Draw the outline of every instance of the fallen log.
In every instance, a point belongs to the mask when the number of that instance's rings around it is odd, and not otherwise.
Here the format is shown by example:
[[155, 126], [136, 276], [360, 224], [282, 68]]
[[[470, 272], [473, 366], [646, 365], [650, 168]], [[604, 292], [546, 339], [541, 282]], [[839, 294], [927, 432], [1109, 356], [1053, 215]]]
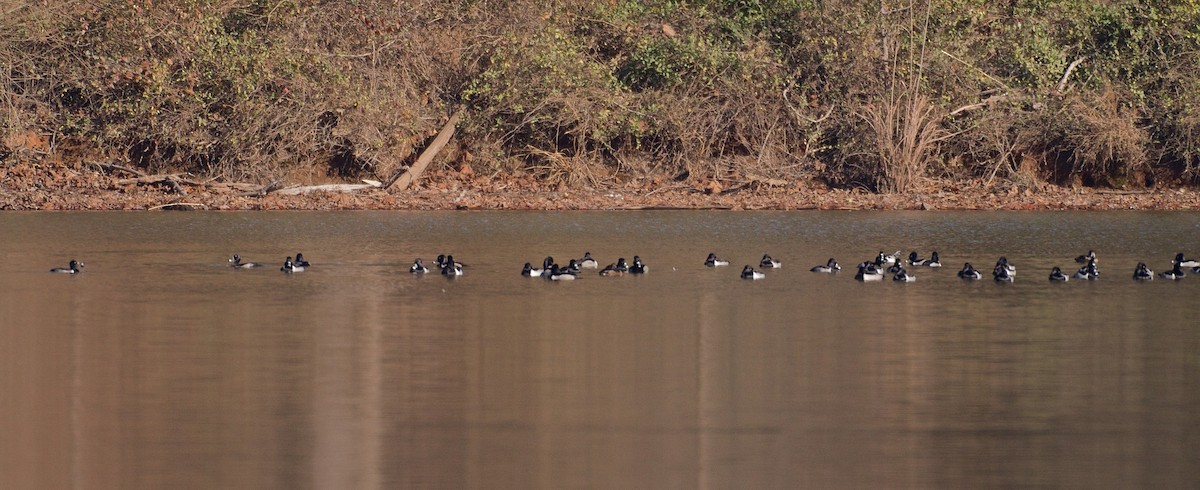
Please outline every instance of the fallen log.
[[280, 195], [295, 195], [306, 194], [314, 192], [354, 192], [366, 189], [372, 189], [379, 188], [379, 185], [367, 184], [322, 184], [324, 185], [301, 186], [289, 187], [276, 190], [272, 193]]
[[396, 186], [396, 191], [403, 191], [418, 179], [440, 150], [447, 144], [454, 133], [458, 122], [462, 114], [462, 110], [452, 115], [429, 147], [425, 149], [414, 164], [407, 170], [391, 180], [383, 189], [388, 190]]

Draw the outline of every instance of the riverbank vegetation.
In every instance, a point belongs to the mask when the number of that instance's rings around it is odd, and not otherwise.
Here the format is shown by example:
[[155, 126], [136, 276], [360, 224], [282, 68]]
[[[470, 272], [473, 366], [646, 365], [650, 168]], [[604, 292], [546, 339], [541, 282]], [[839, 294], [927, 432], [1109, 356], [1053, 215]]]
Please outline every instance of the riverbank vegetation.
[[1054, 184], [1125, 188], [1196, 183], [1200, 172], [1200, 8], [1195, 0], [1164, 2], [1062, 0], [899, 2], [716, 0], [385, 1], [319, 2], [300, 0], [49, 0], [9, 3], [0, 19], [0, 156], [6, 163], [39, 158], [116, 161], [150, 172], [188, 172], [208, 178], [255, 182], [372, 178], [385, 181], [412, 163], [452, 113], [463, 112], [457, 135], [436, 165], [479, 175], [530, 175], [555, 188], [601, 188], [658, 175], [714, 192], [748, 182], [803, 182], [880, 192], [907, 192], [931, 180], [1003, 183], [1022, 191]]

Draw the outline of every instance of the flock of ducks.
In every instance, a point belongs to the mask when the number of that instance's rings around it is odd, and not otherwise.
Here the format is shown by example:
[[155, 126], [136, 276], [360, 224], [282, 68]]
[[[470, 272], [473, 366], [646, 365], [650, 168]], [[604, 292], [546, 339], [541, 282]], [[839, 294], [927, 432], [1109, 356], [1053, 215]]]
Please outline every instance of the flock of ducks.
[[[613, 276], [627, 274], [646, 274], [648, 267], [637, 254], [630, 263], [623, 257], [601, 269], [589, 251], [581, 259], [570, 259], [564, 267], [547, 255], [539, 269], [527, 261], [520, 274], [526, 277], [539, 277], [555, 281], [574, 280], [585, 269], [598, 269], [599, 276]], [[923, 260], [915, 250], [909, 254], [907, 260], [902, 260], [900, 250], [890, 255], [881, 251], [875, 258], [858, 264], [855, 279], [861, 281], [881, 281], [889, 275], [895, 282], [913, 282], [917, 278], [904, 266], [938, 268], [942, 266], [938, 252], [934, 250], [929, 258]], [[1090, 249], [1087, 254], [1076, 257], [1074, 262], [1084, 264], [1070, 277], [1059, 267], [1052, 267], [1048, 280], [1055, 282], [1098, 279], [1097, 255]], [[1177, 280], [1185, 278], [1184, 268], [1191, 268], [1191, 273], [1200, 275], [1200, 260], [1190, 259], [1178, 252], [1172, 261], [1173, 269], [1156, 275], [1164, 279]], [[443, 276], [461, 276], [466, 265], [455, 260], [452, 255], [444, 254], [437, 257], [434, 266]], [[1001, 255], [991, 272], [996, 282], [1014, 282], [1017, 268]], [[311, 265], [300, 252], [294, 257], [288, 255], [279, 271], [289, 274], [301, 272]], [[1135, 268], [1132, 278], [1139, 281], [1153, 280], [1156, 276], [1145, 262], [1139, 262]], [[985, 276], [968, 261], [956, 275], [967, 280], [979, 280]], [[809, 271], [819, 273], [836, 273], [842, 268], [833, 257], [824, 264], [812, 267]], [[82, 271], [84, 263], [72, 259], [67, 266], [49, 269], [53, 273], [75, 274]], [[241, 269], [264, 267], [261, 263], [243, 261], [236, 253], [229, 259], [230, 267]], [[753, 280], [765, 278], [766, 274], [747, 264], [741, 271], [740, 278]], [[727, 267], [731, 262], [719, 258], [715, 253], [709, 253], [703, 264], [708, 267]], [[782, 268], [782, 263], [765, 253], [759, 263], [761, 269]], [[409, 271], [414, 274], [431, 273], [422, 258], [416, 258]]]

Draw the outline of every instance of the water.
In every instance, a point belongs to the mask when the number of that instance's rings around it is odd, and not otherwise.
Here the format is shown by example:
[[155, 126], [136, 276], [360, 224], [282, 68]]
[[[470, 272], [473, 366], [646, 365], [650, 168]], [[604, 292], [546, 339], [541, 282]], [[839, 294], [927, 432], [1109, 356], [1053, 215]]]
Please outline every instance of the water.
[[[1164, 271], [1177, 250], [1200, 256], [1200, 215], [1184, 213], [790, 212], [431, 212], [243, 213], [0, 213], [0, 488], [967, 488], [994, 487], [1195, 488], [1200, 481], [1200, 393], [1200, 335], [1195, 307], [1200, 278], [1139, 284], [1129, 279], [1138, 260]], [[652, 268], [644, 277], [600, 278], [593, 273], [569, 284], [519, 277], [520, 266], [549, 254], [563, 262], [586, 251], [605, 263], [639, 254]], [[895, 249], [941, 252], [943, 270], [914, 269], [917, 283], [854, 282], [852, 264]], [[1100, 254], [1101, 281], [1052, 284], [1045, 280], [1051, 266], [1075, 269], [1072, 258], [1090, 249]], [[1001, 254], [1019, 267], [1015, 284], [963, 283], [953, 274], [967, 260], [986, 272]], [[414, 277], [406, 271], [412, 259], [448, 252], [469, 265], [463, 278]], [[785, 263], [758, 282], [737, 279], [740, 268], [765, 253]], [[317, 265], [293, 277], [277, 272], [284, 256], [300, 252]], [[234, 252], [271, 267], [232, 271], [224, 261]], [[832, 255], [846, 268], [836, 277], [807, 271]], [[86, 262], [78, 276], [49, 274], [72, 257]], [[734, 264], [711, 270], [700, 265], [711, 250]]]

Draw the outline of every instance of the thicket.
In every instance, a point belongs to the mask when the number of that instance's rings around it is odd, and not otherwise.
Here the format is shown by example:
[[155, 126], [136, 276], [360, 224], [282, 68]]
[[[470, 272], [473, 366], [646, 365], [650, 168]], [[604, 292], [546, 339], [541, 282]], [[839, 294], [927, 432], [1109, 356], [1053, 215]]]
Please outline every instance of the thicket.
[[451, 113], [465, 110], [454, 147], [443, 162], [471, 162], [477, 172], [527, 170], [551, 181], [592, 185], [653, 174], [689, 179], [808, 178], [882, 191], [906, 191], [929, 177], [1000, 179], [1023, 187], [1044, 182], [1133, 187], [1177, 180], [1196, 183], [1200, 171], [1200, 1], [1169, 2], [1050, 0], [903, 2], [789, 0], [315, 1], [293, 0], [43, 0], [0, 5], [0, 128], [7, 136], [0, 157], [14, 159], [13, 135], [46, 134], [55, 152], [98, 152], [153, 169], [180, 169], [238, 180], [271, 180], [307, 173], [387, 178], [412, 160]]

